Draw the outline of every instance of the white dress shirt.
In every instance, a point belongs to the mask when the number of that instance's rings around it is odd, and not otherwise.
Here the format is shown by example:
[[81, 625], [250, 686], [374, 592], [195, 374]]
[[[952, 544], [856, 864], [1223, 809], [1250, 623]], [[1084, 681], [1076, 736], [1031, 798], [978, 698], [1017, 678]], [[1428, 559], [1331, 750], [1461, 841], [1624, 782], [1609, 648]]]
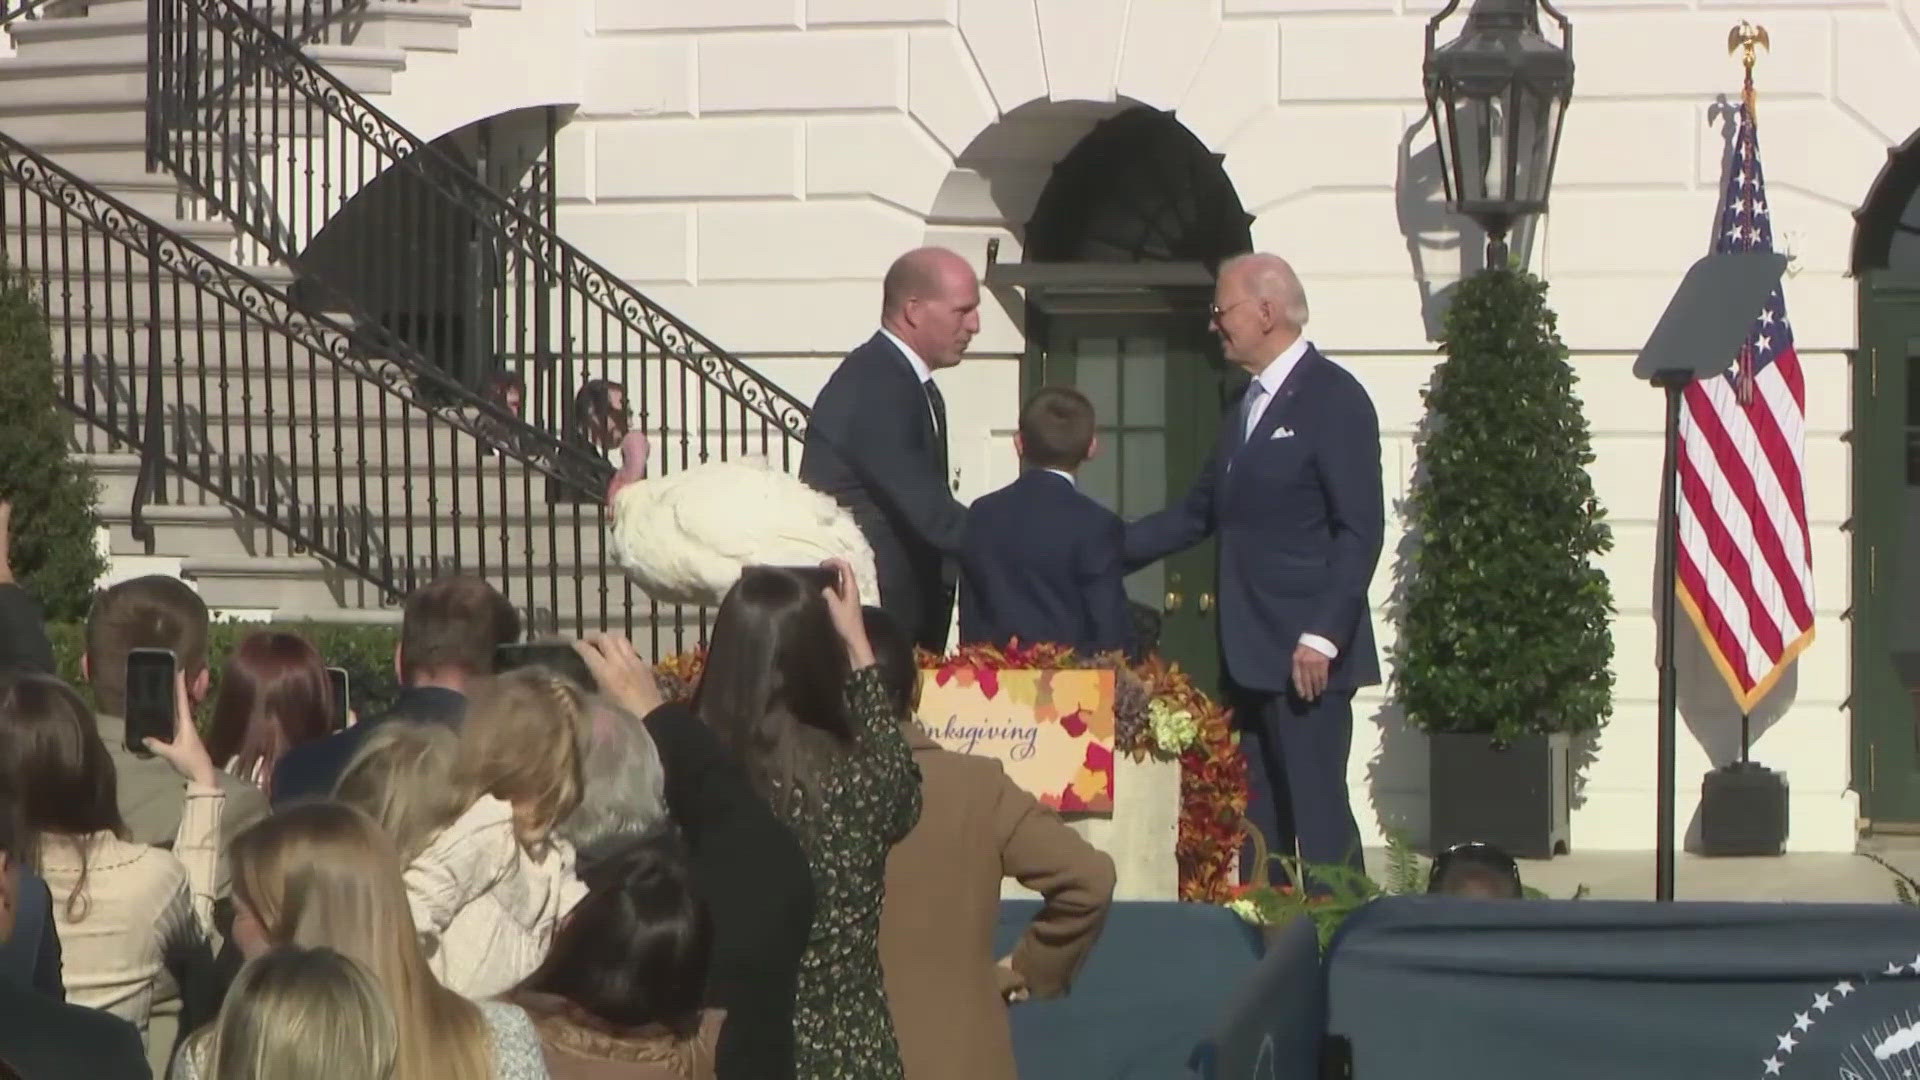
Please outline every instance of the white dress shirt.
[[930, 368], [908, 344], [884, 327], [879, 331], [904, 354], [918, 378], [922, 386], [929, 417], [933, 422], [936, 431], [940, 430], [939, 418], [934, 414], [931, 398], [925, 393], [925, 385], [932, 381], [933, 375]]
[[1261, 418], [1281, 387], [1311, 346], [1307, 339], [1300, 337], [1271, 362], [1250, 384], [1248, 393], [1259, 395], [1246, 417], [1246, 425], [1242, 433], [1243, 442], [1251, 437]]
[[[1243, 442], [1249, 439], [1281, 387], [1311, 346], [1310, 342], [1303, 336], [1298, 338], [1253, 379], [1246, 393], [1259, 395], [1247, 411], [1242, 438]], [[1339, 648], [1326, 638], [1313, 634], [1301, 634], [1300, 642], [1332, 659], [1339, 655]]]

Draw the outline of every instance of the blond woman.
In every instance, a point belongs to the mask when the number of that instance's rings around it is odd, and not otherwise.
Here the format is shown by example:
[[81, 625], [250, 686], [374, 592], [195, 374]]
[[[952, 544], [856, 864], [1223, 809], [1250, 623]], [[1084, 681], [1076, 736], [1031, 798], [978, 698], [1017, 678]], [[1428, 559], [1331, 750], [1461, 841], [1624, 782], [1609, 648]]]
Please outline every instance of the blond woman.
[[[555, 826], [579, 805], [582, 783], [578, 748], [588, 728], [588, 702], [574, 683], [541, 668], [523, 668], [484, 681], [471, 690], [467, 714], [459, 730], [451, 773], [451, 811], [438, 820], [420, 820], [395, 841], [403, 851], [417, 851], [403, 875], [415, 922], [427, 945], [433, 971], [450, 988], [475, 999], [501, 995], [532, 973], [545, 958], [558, 922], [587, 892], [576, 874], [573, 846], [554, 834]], [[426, 843], [410, 829], [432, 829]]]
[[436, 721], [390, 720], [373, 727], [335, 784], [333, 798], [360, 809], [379, 824], [394, 842], [403, 865], [412, 862], [442, 828], [468, 808], [454, 780], [459, 738], [450, 725]]
[[[431, 973], [412, 922], [397, 852], [383, 830], [362, 812], [334, 801], [293, 805], [242, 833], [232, 845], [235, 910], [233, 938], [249, 959], [282, 945], [331, 948], [361, 964], [379, 985], [393, 1014], [397, 1045], [393, 1080], [546, 1080], [538, 1036], [524, 1011], [506, 1004], [470, 1002], [439, 983]], [[191, 1080], [210, 1075], [209, 1038], [197, 1037], [183, 1049], [183, 1061], [173, 1074]]]
[[270, 950], [248, 962], [237, 975], [208, 1039], [212, 1080], [390, 1080], [394, 1076], [398, 1041], [393, 1016], [376, 980], [360, 964], [332, 949], [285, 946]]

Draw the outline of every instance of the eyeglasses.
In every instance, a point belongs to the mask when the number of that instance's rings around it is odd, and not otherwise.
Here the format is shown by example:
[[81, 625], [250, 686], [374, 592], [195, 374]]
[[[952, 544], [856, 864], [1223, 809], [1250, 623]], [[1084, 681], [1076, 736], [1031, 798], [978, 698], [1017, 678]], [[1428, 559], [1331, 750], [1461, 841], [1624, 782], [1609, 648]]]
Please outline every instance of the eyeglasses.
[[1249, 297], [1223, 307], [1216, 304], [1209, 306], [1210, 318], [1216, 322], [1222, 319], [1230, 312], [1236, 308], [1252, 301], [1257, 298]]
[[1452, 845], [1437, 855], [1430, 866], [1427, 891], [1431, 893], [1456, 862], [1476, 863], [1511, 878], [1517, 893], [1522, 890], [1522, 884], [1517, 863], [1507, 852], [1494, 845], [1478, 841], [1471, 841]]

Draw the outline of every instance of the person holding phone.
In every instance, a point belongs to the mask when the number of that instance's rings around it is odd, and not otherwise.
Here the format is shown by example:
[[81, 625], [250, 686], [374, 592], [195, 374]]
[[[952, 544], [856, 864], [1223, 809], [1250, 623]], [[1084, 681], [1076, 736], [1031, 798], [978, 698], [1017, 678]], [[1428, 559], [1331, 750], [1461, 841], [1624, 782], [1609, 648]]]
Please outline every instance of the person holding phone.
[[225, 664], [207, 738], [208, 751], [224, 771], [257, 786], [271, 799], [273, 771], [283, 756], [293, 748], [325, 737], [333, 727], [336, 705], [333, 687], [318, 650], [301, 635], [275, 631], [258, 631], [242, 639]]
[[883, 988], [877, 939], [888, 850], [915, 826], [921, 810], [920, 777], [868, 640], [859, 591], [848, 563], [834, 558], [818, 568], [749, 567], [721, 604], [714, 620], [706, 666], [692, 708], [742, 760], [755, 790], [794, 831], [809, 862], [815, 891], [814, 920], [800, 967], [794, 1019], [796, 1074], [802, 1080], [898, 1080], [904, 1071]]
[[0, 783], [18, 792], [26, 825], [34, 833], [39, 869], [51, 889], [69, 1001], [128, 1019], [145, 1037], [162, 965], [203, 953], [214, 934], [213, 913], [216, 864], [226, 798], [216, 770], [193, 724], [184, 673], [170, 674], [172, 730], [167, 738], [143, 737], [143, 748], [168, 764], [184, 783], [184, 807], [170, 852], [131, 841], [116, 802], [112, 761], [85, 704], [73, 689], [52, 676], [27, 674], [0, 679]]

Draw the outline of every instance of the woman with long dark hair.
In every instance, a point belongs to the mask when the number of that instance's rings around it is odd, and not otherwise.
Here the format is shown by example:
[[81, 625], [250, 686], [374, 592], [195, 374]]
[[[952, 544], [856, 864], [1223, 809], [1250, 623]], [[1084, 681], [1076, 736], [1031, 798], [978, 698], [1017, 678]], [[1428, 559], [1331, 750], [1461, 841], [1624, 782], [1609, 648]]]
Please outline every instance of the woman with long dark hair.
[[668, 825], [661, 825], [611, 851], [586, 877], [590, 892], [570, 914], [541, 967], [509, 998], [533, 1016], [552, 1080], [713, 1080], [714, 1056], [723, 1013], [702, 1007], [712, 948], [710, 915], [694, 888], [684, 851]]
[[246, 636], [225, 663], [206, 744], [214, 761], [230, 775], [254, 784], [269, 796], [273, 770], [287, 750], [328, 735], [334, 708], [332, 690], [320, 653], [304, 638], [292, 633], [263, 631]]
[[814, 924], [802, 962], [795, 1009], [796, 1071], [801, 1080], [895, 1080], [903, 1072], [883, 988], [877, 942], [887, 852], [916, 823], [920, 810], [920, 780], [866, 635], [860, 598], [849, 565], [831, 559], [821, 568], [748, 568], [718, 609], [694, 710], [740, 758], [756, 790], [795, 832], [808, 858], [816, 891]]

